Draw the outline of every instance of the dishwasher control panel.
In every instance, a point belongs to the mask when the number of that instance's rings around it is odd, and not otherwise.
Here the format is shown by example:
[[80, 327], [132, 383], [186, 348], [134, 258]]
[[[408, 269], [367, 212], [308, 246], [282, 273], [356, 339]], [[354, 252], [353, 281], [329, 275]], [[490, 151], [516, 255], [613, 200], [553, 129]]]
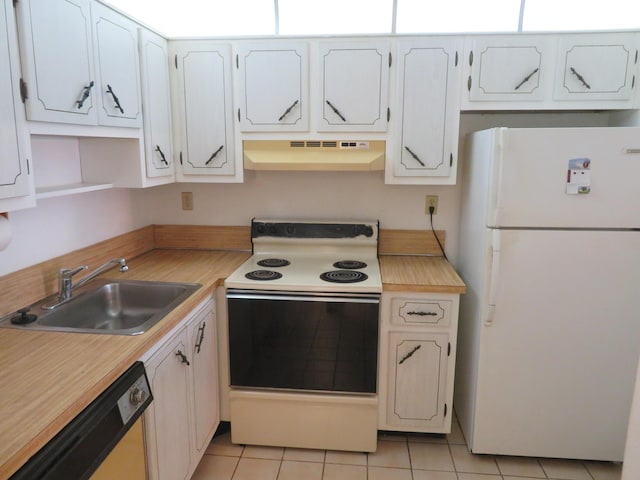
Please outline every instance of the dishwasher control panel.
[[150, 387], [145, 374], [141, 374], [137, 380], [130, 385], [126, 392], [121, 395], [117, 402], [123, 425], [126, 425], [139, 409], [145, 408], [151, 397]]

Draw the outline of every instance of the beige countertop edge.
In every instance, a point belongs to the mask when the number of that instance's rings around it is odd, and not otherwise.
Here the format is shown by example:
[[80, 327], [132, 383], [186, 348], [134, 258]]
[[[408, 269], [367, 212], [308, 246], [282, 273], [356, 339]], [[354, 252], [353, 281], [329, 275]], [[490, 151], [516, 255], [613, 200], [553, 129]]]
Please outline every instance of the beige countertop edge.
[[[8, 427], [0, 427], [0, 478], [7, 478], [16, 471], [35, 453], [148, 350], [174, 327], [194, 308], [223, 283], [225, 278], [250, 255], [246, 252], [191, 252], [183, 250], [154, 250], [132, 260], [128, 279], [195, 282], [204, 285], [169, 314], [159, 323], [143, 335], [131, 336], [89, 335], [85, 336], [97, 348], [111, 349], [115, 354], [109, 357], [109, 365], [95, 365], [90, 369], [85, 365], [71, 365], [70, 368], [79, 368], [78, 377], [86, 376], [96, 380], [88, 387], [86, 379], [79, 378], [75, 384], [79, 390], [70, 395], [68, 390], [60, 408], [51, 409], [57, 413], [37, 426], [38, 432], [27, 427], [35, 412], [21, 413], [12, 401], [20, 397], [20, 392], [12, 392], [23, 374], [11, 360], [3, 344], [17, 346], [14, 350], [36, 344], [42, 349], [47, 349], [51, 352], [59, 351], [63, 343], [78, 346], [81, 340], [80, 334], [73, 333], [65, 334], [50, 332], [25, 332], [0, 328], [0, 360], [4, 366], [0, 373], [0, 383], [3, 391], [11, 394], [0, 401], [0, 416], [5, 419], [14, 418]], [[431, 283], [387, 283], [383, 282], [383, 291], [398, 291], [464, 293], [464, 284], [452, 285], [435, 285]], [[211, 268], [201, 265], [203, 259], [214, 262], [218, 256], [224, 265], [217, 268]], [[21, 365], [29, 364], [29, 354], [20, 357]], [[28, 435], [14, 434], [17, 426]], [[184, 260], [194, 262], [199, 265], [181, 265]], [[48, 368], [39, 376], [51, 374]], [[48, 356], [48, 352], [41, 352], [40, 356]], [[73, 358], [68, 363], [73, 364]]]

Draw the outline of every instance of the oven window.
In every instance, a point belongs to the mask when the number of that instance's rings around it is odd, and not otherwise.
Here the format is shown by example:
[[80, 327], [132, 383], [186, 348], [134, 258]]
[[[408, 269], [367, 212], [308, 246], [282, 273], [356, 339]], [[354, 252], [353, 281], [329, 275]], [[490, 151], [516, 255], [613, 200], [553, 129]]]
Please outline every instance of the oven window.
[[237, 387], [326, 391], [352, 393], [376, 393], [379, 303], [374, 303], [351, 302], [344, 298], [337, 301], [266, 298], [228, 298], [230, 371], [231, 385]]

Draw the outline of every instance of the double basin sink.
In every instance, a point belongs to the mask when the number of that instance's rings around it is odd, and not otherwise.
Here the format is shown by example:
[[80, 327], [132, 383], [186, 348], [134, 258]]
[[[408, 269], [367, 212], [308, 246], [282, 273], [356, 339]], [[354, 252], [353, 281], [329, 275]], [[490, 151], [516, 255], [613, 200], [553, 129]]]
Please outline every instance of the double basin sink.
[[158, 322], [202, 285], [190, 283], [157, 282], [125, 280], [121, 281], [106, 280], [101, 283], [94, 281], [91, 288], [75, 295], [69, 300], [49, 310], [43, 308], [51, 298], [45, 299], [0, 320], [0, 327], [6, 327], [33, 330], [125, 335], [133, 335], [142, 334]]

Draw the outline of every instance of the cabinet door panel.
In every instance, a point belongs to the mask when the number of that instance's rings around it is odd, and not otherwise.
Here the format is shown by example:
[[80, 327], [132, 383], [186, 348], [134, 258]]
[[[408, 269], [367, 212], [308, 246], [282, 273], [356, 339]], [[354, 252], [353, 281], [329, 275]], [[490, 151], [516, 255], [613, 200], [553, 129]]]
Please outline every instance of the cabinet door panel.
[[[18, 3], [23, 60], [29, 92], [29, 98], [26, 103], [27, 119], [34, 120], [86, 124], [95, 124], [97, 120], [95, 104], [95, 89], [96, 79], [94, 75], [93, 62], [90, 13], [88, 0], [25, 0]], [[83, 102], [84, 92], [86, 96]]]
[[101, 125], [142, 127], [142, 119], [138, 68], [139, 64], [137, 34], [136, 27], [134, 23], [100, 4], [92, 3], [92, 10], [95, 38], [95, 54], [97, 62], [96, 66], [100, 84], [98, 120]]
[[308, 46], [304, 43], [270, 45], [266, 43], [258, 45], [243, 45], [238, 51], [237, 56], [238, 68], [240, 72], [240, 127], [242, 131], [308, 131]]
[[477, 84], [471, 82], [469, 95], [472, 100], [513, 100], [519, 97], [525, 97], [530, 100], [541, 99], [543, 92], [540, 88], [540, 71], [542, 67], [542, 50], [533, 44], [529, 46], [486, 46], [481, 49], [474, 49], [474, 63], [477, 62]]
[[200, 319], [192, 324], [189, 329], [191, 355], [193, 359], [192, 365], [194, 398], [195, 446], [197, 451], [201, 451], [206, 448], [213, 435], [219, 423], [219, 408], [217, 362], [217, 342], [215, 317], [212, 309], [214, 305], [210, 305], [209, 309], [202, 315]]
[[174, 172], [171, 115], [170, 92], [168, 61], [168, 51], [167, 41], [159, 36], [149, 31], [141, 29], [140, 34], [141, 75], [143, 87], [142, 91], [143, 99], [146, 175], [151, 178], [155, 177], [172, 176]]
[[[26, 152], [28, 141], [22, 116], [19, 111], [21, 107], [18, 102], [19, 95], [14, 89], [14, 82], [17, 87], [17, 73], [19, 69], [19, 64], [16, 57], [17, 52], [10, 46], [16, 47], [15, 30], [12, 25], [12, 11], [5, 10], [10, 8], [6, 2], [0, 9], [0, 148], [2, 152], [0, 159], [0, 199], [19, 197], [26, 197], [32, 193], [33, 181], [28, 171]], [[4, 203], [0, 203], [0, 211], [5, 211], [3, 207]], [[27, 206], [31, 206], [34, 202], [29, 202]]]
[[455, 184], [459, 120], [460, 70], [458, 63], [458, 54], [459, 46], [457, 42], [413, 41], [398, 41], [396, 100], [401, 109], [399, 113], [400, 118], [393, 122], [392, 130], [399, 132], [389, 140], [387, 179], [387, 183], [428, 183]]
[[390, 332], [389, 365], [389, 392], [387, 416], [388, 422], [393, 425], [430, 426], [439, 426], [444, 423], [446, 391], [448, 346], [448, 334], [420, 333], [398, 333]]
[[149, 463], [158, 469], [151, 469], [151, 478], [158, 480], [177, 480], [187, 478], [190, 465], [191, 447], [189, 411], [189, 389], [188, 366], [182, 362], [178, 352], [188, 355], [187, 344], [185, 334], [183, 333], [154, 356], [146, 366], [148, 377], [150, 381], [154, 400], [145, 415], [151, 415], [154, 428], [150, 432], [149, 438], [155, 461]]
[[630, 100], [634, 81], [634, 74], [637, 69], [637, 48], [628, 36], [620, 35], [616, 36], [612, 35], [599, 38], [597, 43], [588, 37], [562, 37], [559, 43], [557, 78], [555, 88], [555, 100]]
[[230, 176], [231, 180], [236, 172], [232, 129], [233, 123], [231, 113], [230, 48], [226, 45], [193, 45], [180, 45], [177, 50], [178, 74], [178, 87], [177, 91], [180, 117], [182, 173], [186, 181], [201, 181], [193, 176]]
[[364, 44], [328, 44], [319, 46], [320, 68], [322, 73], [321, 112], [319, 131], [345, 130], [350, 131], [371, 131], [384, 132], [387, 128], [389, 59], [389, 45], [385, 42], [368, 42]]

